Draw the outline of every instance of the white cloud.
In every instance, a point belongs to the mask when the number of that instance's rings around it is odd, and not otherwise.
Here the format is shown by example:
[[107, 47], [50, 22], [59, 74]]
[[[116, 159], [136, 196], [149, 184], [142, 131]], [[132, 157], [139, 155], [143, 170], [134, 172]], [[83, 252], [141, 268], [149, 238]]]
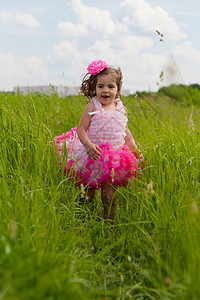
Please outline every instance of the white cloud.
[[24, 25], [27, 27], [34, 28], [39, 27], [40, 24], [38, 20], [29, 14], [14, 13], [5, 11], [1, 11], [3, 12], [0, 12], [0, 20], [3, 25], [6, 25], [11, 24], [11, 25], [15, 24], [19, 24]]
[[25, 67], [26, 73], [31, 75], [32, 76], [36, 78], [37, 78], [39, 74], [40, 78], [44, 79], [48, 77], [48, 74], [46, 70], [46, 66], [42, 59], [39, 58], [34, 56], [32, 56], [28, 58], [23, 60], [22, 63], [23, 63]]
[[78, 49], [78, 44], [76, 40], [71, 41], [73, 42], [66, 40], [61, 40], [59, 44], [55, 45], [53, 50], [53, 54], [50, 55], [48, 59], [50, 60], [53, 59], [53, 61], [57, 61], [59, 60], [66, 61], [70, 61], [75, 57], [78, 52], [80, 56], [80, 52]]
[[19, 23], [28, 27], [34, 28], [39, 27], [39, 21], [35, 18], [29, 14], [15, 14], [15, 18], [17, 22], [18, 21]]
[[[136, 81], [138, 90], [145, 83], [149, 81], [153, 73], [155, 78], [153, 84], [156, 84], [156, 76], [159, 76], [161, 69], [160, 64], [163, 58], [158, 59], [156, 55], [150, 56], [143, 54], [143, 50], [152, 47], [153, 43], [149, 38], [143, 37], [142, 38], [131, 36], [124, 37], [120, 36], [118, 46], [118, 48], [113, 45], [112, 41], [108, 40], [96, 40], [92, 46], [85, 48], [84, 51], [80, 49], [78, 41], [74, 40], [71, 42], [63, 39], [59, 44], [55, 45], [53, 53], [49, 57], [49, 61], [56, 63], [58, 68], [58, 62], [63, 62], [61, 67], [59, 66], [60, 71], [66, 72], [67, 76], [72, 78], [79, 86], [81, 75], [86, 72], [87, 64], [91, 61], [97, 59], [102, 59], [115, 67], [122, 67], [122, 71], [124, 72], [126, 78], [124, 87], [131, 87], [131, 82]], [[141, 73], [141, 77], [137, 75]]]
[[[90, 32], [88, 31], [90, 30], [94, 31], [100, 36], [109, 35], [115, 32], [115, 25], [112, 19], [111, 15], [109, 11], [100, 9], [96, 7], [87, 6], [82, 3], [81, 0], [71, 0], [70, 7], [75, 16], [76, 23], [68, 22], [60, 22], [57, 27], [60, 31], [66, 33], [75, 32], [76, 36], [80, 35], [85, 35]], [[78, 35], [78, 31], [80, 31], [79, 33]]]
[[1, 64], [0, 72], [0, 76], [1, 78], [5, 78], [7, 79], [11, 77], [13, 78], [14, 77], [20, 72], [20, 65], [19, 61], [15, 58], [13, 54], [9, 53], [8, 54], [0, 53], [0, 66]]
[[0, 14], [0, 21], [3, 22], [8, 23], [6, 22], [11, 22], [13, 19], [13, 14], [9, 12], [3, 11], [1, 11]]
[[173, 50], [174, 56], [175, 54], [177, 58], [183, 58], [181, 59], [186, 60], [192, 65], [199, 66], [200, 69], [200, 50], [194, 49], [191, 42], [190, 41], [186, 41], [174, 47]]
[[87, 28], [82, 25], [77, 23], [77, 24], [70, 22], [59, 22], [57, 26], [57, 29], [60, 34], [62, 34], [75, 37], [80, 36], [84, 36], [88, 34], [88, 32]]
[[121, 3], [120, 7], [124, 16], [123, 21], [126, 26], [133, 26], [138, 27], [142, 29], [146, 32], [152, 32], [156, 29], [165, 34], [170, 38], [184, 38], [186, 34], [182, 34], [179, 27], [173, 18], [169, 16], [168, 12], [160, 6], [152, 7], [147, 1], [143, 0], [125, 0]]
[[12, 90], [14, 86], [15, 86], [22, 81], [24, 85], [25, 78], [23, 77], [22, 79], [22, 75], [24, 72], [24, 70], [22, 65], [18, 59], [14, 57], [14, 55], [10, 53], [6, 54], [2, 53], [0, 53], [0, 66], [1, 64], [0, 73], [1, 89], [10, 90]]
[[[71, 22], [59, 22], [56, 29], [61, 33], [68, 35], [69, 40], [65, 40], [54, 46], [53, 60], [59, 59], [68, 60], [66, 59], [74, 60], [74, 57], [82, 57], [81, 61], [93, 59], [102, 58], [113, 61], [118, 61], [119, 56], [123, 56], [123, 61], [127, 57], [140, 54], [138, 53], [153, 46], [153, 42], [150, 38], [143, 36], [135, 36], [128, 28], [126, 24], [121, 20], [112, 18], [109, 11], [98, 9], [100, 8], [85, 5], [79, 0], [72, 0], [69, 6], [71, 10], [70, 15], [75, 14], [75, 23]], [[75, 37], [82, 36], [86, 36], [89, 41], [92, 31], [95, 35], [95, 38], [90, 46], [87, 46], [82, 49], [79, 42]], [[70, 40], [71, 34], [73, 37], [73, 41]]]
[[0, 66], [1, 64], [0, 73], [1, 82], [5, 89], [13, 89], [14, 86], [23, 85], [40, 84], [41, 82], [45, 83], [49, 83], [48, 79], [49, 75], [47, 71], [47, 67], [44, 62], [40, 59], [36, 57], [32, 56], [28, 58], [21, 59], [17, 59], [14, 55], [10, 53], [6, 54], [0, 53]]
[[173, 56], [175, 57], [175, 61], [178, 69], [181, 75], [179, 77], [181, 76], [183, 80], [182, 79], [182, 84], [184, 80], [186, 84], [190, 83], [194, 83], [199, 82], [199, 78], [200, 60], [200, 50], [198, 49], [194, 49], [191, 42], [187, 40], [187, 41], [175, 46], [172, 50]]
[[119, 40], [118, 44], [119, 48], [117, 49], [123, 50], [121, 51], [126, 52], [127, 55], [132, 56], [138, 55], [141, 51], [151, 48], [152, 48], [153, 44], [153, 42], [150, 38], [143, 36], [126, 35], [122, 35]]

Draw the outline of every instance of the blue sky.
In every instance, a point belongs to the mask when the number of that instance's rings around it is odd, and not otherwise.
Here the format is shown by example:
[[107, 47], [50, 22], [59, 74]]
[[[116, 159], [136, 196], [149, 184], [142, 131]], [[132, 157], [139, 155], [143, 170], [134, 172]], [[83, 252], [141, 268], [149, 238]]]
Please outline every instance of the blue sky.
[[[0, 90], [11, 90], [17, 86], [48, 85], [46, 84], [75, 86], [79, 85], [90, 61], [96, 59], [103, 59], [110, 65], [121, 67], [124, 77], [123, 87], [130, 89], [132, 93], [137, 90], [149, 90], [154, 91], [163, 85], [168, 85], [172, 83], [200, 83], [200, 44], [198, 36], [198, 31], [200, 27], [200, 2], [193, 0], [178, 0], [174, 1], [166, 0], [97, 0], [35, 0], [23, 1], [10, 0], [1, 2], [0, 11]], [[159, 41], [160, 37], [156, 34], [155, 28], [164, 34], [164, 43]], [[163, 81], [159, 81], [160, 72], [164, 72]], [[175, 60], [176, 67], [170, 56]]]

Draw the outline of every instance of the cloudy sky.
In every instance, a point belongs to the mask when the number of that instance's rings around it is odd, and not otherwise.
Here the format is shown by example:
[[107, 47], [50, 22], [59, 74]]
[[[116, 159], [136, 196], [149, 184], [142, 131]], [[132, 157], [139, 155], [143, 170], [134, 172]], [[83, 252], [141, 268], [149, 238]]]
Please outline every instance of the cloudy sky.
[[[123, 87], [132, 91], [141, 90], [157, 90], [160, 86], [172, 83], [200, 83], [200, 44], [198, 31], [200, 27], [200, 1], [194, 0], [178, 0], [174, 1], [166, 0], [80, 0], [12, 0], [6, 1], [0, 0], [0, 90], [11, 90], [16, 86], [47, 85], [45, 84], [76, 86], [80, 84], [82, 76], [85, 74], [87, 66], [92, 60], [99, 59], [105, 60], [108, 64], [116, 67], [120, 66], [124, 76], [124, 82]], [[163, 34], [164, 42], [160, 41], [161, 36], [157, 35], [156, 30]], [[161, 72], [164, 72], [163, 81], [159, 81]]]

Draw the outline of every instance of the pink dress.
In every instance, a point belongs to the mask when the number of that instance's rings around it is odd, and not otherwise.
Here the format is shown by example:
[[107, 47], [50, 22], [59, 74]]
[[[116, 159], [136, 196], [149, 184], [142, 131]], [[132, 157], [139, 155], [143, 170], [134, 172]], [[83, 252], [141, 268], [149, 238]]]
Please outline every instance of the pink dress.
[[[84, 147], [80, 141], [77, 134], [77, 128], [72, 128], [71, 131], [67, 132], [55, 137], [55, 141], [57, 152], [61, 158], [61, 164], [66, 159], [66, 165], [65, 170], [71, 177], [77, 179], [77, 184], [91, 187], [97, 189], [101, 188], [101, 183], [104, 181], [109, 181], [110, 183], [115, 185], [126, 186], [128, 182], [128, 178], [134, 180], [139, 165], [136, 157], [125, 144], [125, 142], [127, 119], [123, 105], [120, 99], [116, 99], [116, 110], [112, 112], [105, 112], [97, 97], [91, 98], [95, 106], [95, 111], [88, 114], [92, 115], [91, 121], [88, 130], [88, 136], [93, 143], [97, 145], [102, 149], [100, 157], [98, 160], [91, 160], [88, 156]], [[67, 151], [63, 150], [66, 148]]]

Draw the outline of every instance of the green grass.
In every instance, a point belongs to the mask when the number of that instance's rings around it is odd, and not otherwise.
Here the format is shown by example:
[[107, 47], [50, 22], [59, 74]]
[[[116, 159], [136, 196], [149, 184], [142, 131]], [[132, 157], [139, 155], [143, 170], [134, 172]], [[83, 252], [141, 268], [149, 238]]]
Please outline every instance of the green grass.
[[167, 87], [163, 87], [159, 89], [158, 93], [162, 95], [166, 95], [171, 98], [172, 101], [178, 101], [180, 105], [181, 102], [182, 103], [190, 105], [193, 104], [200, 106], [200, 92], [199, 85], [197, 84], [195, 84], [188, 86], [181, 84], [177, 85], [175, 84], [171, 84], [171, 85]]
[[60, 170], [54, 149], [54, 137], [77, 125], [85, 104], [84, 98], [78, 97], [59, 98], [55, 93], [50, 96], [39, 94], [28, 95], [0, 93], [0, 100], [0, 240], [0, 299], [8, 300], [41, 299], [167, 299], [199, 299], [200, 291], [200, 214], [199, 210], [200, 196], [200, 144], [199, 140], [200, 126], [198, 106], [193, 108], [183, 103], [171, 102], [167, 97], [159, 95], [154, 99], [145, 98], [141, 101], [132, 97], [123, 98], [128, 109], [129, 127], [148, 163], [145, 168], [127, 188], [117, 188], [117, 219], [113, 231], [104, 220], [99, 190], [92, 205], [80, 207], [80, 190]]

